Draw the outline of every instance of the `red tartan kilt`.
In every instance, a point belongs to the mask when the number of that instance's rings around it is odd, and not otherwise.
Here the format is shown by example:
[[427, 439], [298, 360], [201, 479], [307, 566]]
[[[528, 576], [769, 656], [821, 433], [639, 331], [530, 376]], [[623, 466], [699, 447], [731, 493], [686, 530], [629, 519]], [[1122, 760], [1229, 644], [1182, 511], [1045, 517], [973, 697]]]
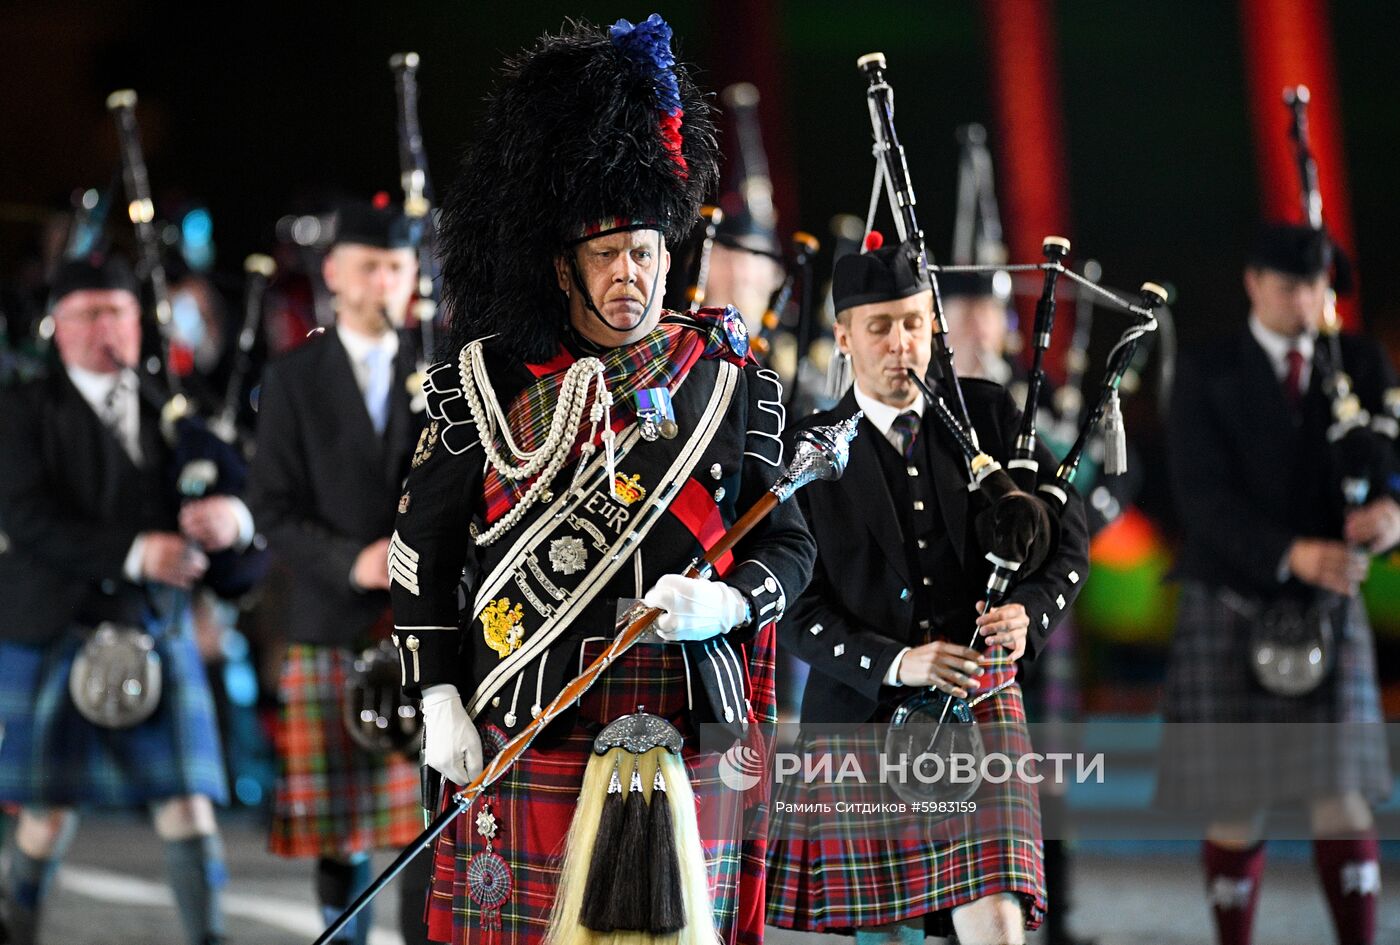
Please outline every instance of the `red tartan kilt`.
[[[855, 753], [868, 784], [838, 779], [805, 781], [799, 776], [784, 777], [778, 788], [770, 835], [767, 880], [767, 921], [774, 926], [813, 932], [845, 931], [927, 916], [929, 934], [949, 934], [949, 909], [998, 892], [1019, 894], [1026, 909], [1027, 929], [1039, 927], [1045, 908], [1041, 831], [1036, 786], [1013, 777], [1001, 784], [983, 781], [973, 799], [978, 809], [941, 820], [914, 812], [877, 814], [837, 813], [839, 804], [899, 804], [899, 798], [877, 778], [884, 728], [872, 724], [868, 732], [805, 736], [795, 751], [834, 755], [836, 771], [845, 752]], [[1013, 759], [1032, 750], [1019, 683], [1014, 684], [972, 707], [988, 753], [1004, 753]], [[1015, 674], [1010, 661], [983, 674], [982, 689], [989, 689]]]
[[[555, 899], [565, 841], [597, 728], [642, 706], [675, 722], [687, 741], [682, 753], [696, 798], [716, 922], [723, 941], [761, 941], [762, 909], [740, 909], [742, 795], [723, 786], [717, 776], [719, 754], [697, 752], [696, 735], [688, 720], [686, 671], [679, 647], [642, 644], [633, 647], [599, 679], [581, 701], [575, 729], [565, 738], [545, 748], [531, 747], [499, 782], [447, 828], [436, 846], [433, 885], [428, 907], [429, 937], [436, 941], [478, 945], [536, 945], [544, 940]], [[473, 900], [467, 879], [469, 861], [488, 848], [476, 829], [477, 814], [488, 807], [498, 823], [492, 849], [508, 863], [511, 890], [500, 909], [499, 924]], [[481, 732], [488, 756], [505, 743], [507, 735], [490, 725]], [[604, 642], [585, 644], [584, 666], [602, 651]], [[740, 913], [754, 926], [740, 928]]]
[[354, 656], [350, 651], [334, 647], [293, 644], [287, 650], [279, 682], [280, 714], [276, 737], [279, 771], [269, 841], [270, 852], [287, 857], [342, 857], [361, 852], [400, 848], [411, 842], [422, 830], [422, 811], [417, 767], [401, 755], [369, 753], [352, 740], [342, 717], [342, 702]]

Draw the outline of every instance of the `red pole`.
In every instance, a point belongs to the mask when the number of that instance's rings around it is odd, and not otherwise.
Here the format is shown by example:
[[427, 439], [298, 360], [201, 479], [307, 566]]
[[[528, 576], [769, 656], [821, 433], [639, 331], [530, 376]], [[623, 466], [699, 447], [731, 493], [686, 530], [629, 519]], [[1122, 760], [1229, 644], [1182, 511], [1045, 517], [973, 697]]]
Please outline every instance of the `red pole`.
[[[1069, 209], [1066, 153], [1053, 3], [1018, 0], [981, 0], [987, 31], [996, 134], [991, 146], [999, 156], [996, 176], [1008, 250], [1013, 261], [1041, 261], [1041, 247], [1044, 236], [1062, 235], [1074, 242]], [[1058, 331], [1046, 360], [1052, 374], [1060, 374], [1070, 332]], [[1019, 305], [1024, 338], [1030, 340], [1033, 303]]]
[[[1355, 240], [1341, 128], [1341, 117], [1333, 49], [1325, 0], [1239, 0], [1248, 89], [1259, 176], [1261, 210], [1266, 218], [1303, 222], [1299, 175], [1288, 130], [1290, 117], [1281, 97], [1285, 86], [1307, 85], [1311, 94], [1308, 116], [1312, 150], [1317, 161], [1326, 227], [1352, 261], [1356, 261]], [[1347, 328], [1357, 327], [1356, 294], [1338, 305]]]

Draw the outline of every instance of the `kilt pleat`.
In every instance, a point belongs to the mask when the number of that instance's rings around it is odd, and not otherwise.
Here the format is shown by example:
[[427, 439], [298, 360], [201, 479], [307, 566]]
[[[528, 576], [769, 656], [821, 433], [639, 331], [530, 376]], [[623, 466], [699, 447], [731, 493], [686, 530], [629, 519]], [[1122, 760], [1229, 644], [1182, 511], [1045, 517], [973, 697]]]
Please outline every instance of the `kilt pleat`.
[[342, 718], [342, 702], [354, 656], [348, 649], [294, 643], [287, 650], [279, 682], [280, 713], [276, 742], [280, 766], [268, 847], [273, 854], [290, 857], [345, 857], [352, 854], [406, 846], [423, 828], [417, 767], [402, 755], [370, 753], [353, 741]]
[[[778, 787], [769, 840], [767, 919], [773, 926], [811, 932], [842, 932], [923, 917], [929, 934], [946, 935], [951, 931], [950, 909], [990, 895], [1009, 892], [1021, 898], [1028, 930], [1040, 926], [1045, 908], [1041, 826], [1035, 785], [1013, 777], [1003, 783], [984, 782], [973, 797], [977, 810], [938, 821], [917, 813], [886, 814], [864, 819], [857, 813], [837, 813], [839, 804], [898, 803], [898, 797], [877, 778], [867, 776], [864, 782], [786, 777]], [[1032, 751], [1020, 687], [1013, 681], [1005, 689], [973, 707], [988, 753], [1004, 753], [1013, 759]], [[843, 734], [804, 732], [795, 751], [843, 759], [848, 752], [858, 757], [861, 772], [878, 772], [884, 729], [872, 723], [868, 730]], [[990, 665], [981, 679], [984, 691], [1015, 677], [1015, 665], [1008, 660]]]
[[[436, 848], [434, 881], [429, 903], [430, 938], [459, 945], [537, 945], [544, 940], [557, 892], [565, 842], [597, 728], [641, 706], [674, 722], [685, 738], [682, 756], [697, 802], [700, 830], [717, 930], [722, 942], [755, 945], [761, 940], [762, 907], [745, 902], [741, 871], [762, 868], [762, 853], [754, 866], [753, 846], [746, 839], [746, 794], [726, 787], [719, 778], [719, 753], [698, 751], [697, 736], [687, 712], [687, 675], [680, 647], [643, 644], [635, 646], [609, 668], [582, 699], [573, 729], [559, 740], [527, 749], [510, 771], [446, 829]], [[497, 917], [486, 915], [472, 898], [467, 876], [470, 860], [488, 849], [486, 838], [476, 831], [476, 817], [486, 809], [496, 818], [497, 832], [489, 847], [507, 862], [512, 887]], [[492, 725], [481, 732], [488, 759], [505, 744], [508, 736]], [[601, 651], [603, 643], [584, 645], [583, 666]], [[768, 665], [767, 678], [771, 680], [771, 655], [752, 660], [750, 666]]]
[[1313, 692], [1295, 698], [1269, 693], [1256, 682], [1249, 667], [1249, 620], [1225, 602], [1218, 592], [1199, 582], [1183, 582], [1164, 693], [1163, 712], [1165, 722], [1155, 802], [1162, 809], [1232, 815], [1354, 791], [1376, 803], [1390, 796], [1391, 773], [1380, 702], [1373, 636], [1362, 601], [1352, 599], [1338, 640], [1335, 669]]
[[187, 606], [175, 606], [165, 620], [151, 628], [162, 665], [162, 694], [155, 713], [142, 724], [126, 729], [105, 729], [81, 717], [68, 692], [70, 671], [87, 634], [78, 627], [46, 646], [0, 641], [0, 802], [46, 806], [132, 807], [183, 795], [202, 794], [221, 804], [227, 802], [226, 777], [214, 705], [204, 669], [195, 644], [192, 620]]

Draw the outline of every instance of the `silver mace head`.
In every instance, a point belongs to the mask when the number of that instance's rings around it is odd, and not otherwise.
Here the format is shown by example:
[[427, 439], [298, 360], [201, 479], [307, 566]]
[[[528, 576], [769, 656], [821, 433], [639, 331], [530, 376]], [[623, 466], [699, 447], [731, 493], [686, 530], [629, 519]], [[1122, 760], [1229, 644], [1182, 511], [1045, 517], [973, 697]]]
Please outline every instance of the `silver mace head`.
[[841, 477], [849, 459], [849, 446], [858, 433], [858, 425], [864, 414], [859, 410], [849, 418], [836, 424], [812, 427], [795, 433], [795, 446], [790, 463], [770, 490], [782, 502], [787, 500], [799, 489], [816, 480], [835, 481]]

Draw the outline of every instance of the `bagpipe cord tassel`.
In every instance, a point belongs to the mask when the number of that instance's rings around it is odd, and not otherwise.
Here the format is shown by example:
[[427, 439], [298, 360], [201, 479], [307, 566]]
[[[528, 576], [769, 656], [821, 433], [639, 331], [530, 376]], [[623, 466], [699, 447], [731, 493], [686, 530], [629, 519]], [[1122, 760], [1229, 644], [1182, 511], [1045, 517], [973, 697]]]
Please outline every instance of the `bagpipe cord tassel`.
[[675, 825], [667, 798], [666, 782], [659, 764], [654, 778], [650, 806], [647, 848], [651, 859], [649, 873], [650, 932], [654, 935], [667, 935], [680, 931], [685, 925], [685, 910], [677, 848]]
[[623, 806], [621, 831], [617, 849], [617, 868], [608, 898], [610, 905], [607, 916], [607, 928], [619, 931], [645, 931], [649, 925], [647, 866], [649, 860], [647, 844], [648, 810], [640, 773], [641, 759], [638, 758], [632, 769], [628, 794]]
[[1103, 431], [1105, 452], [1104, 461], [1104, 471], [1106, 475], [1121, 475], [1127, 472], [1127, 458], [1126, 435], [1119, 395], [1116, 387], [1111, 393], [1103, 421]]
[[579, 920], [583, 925], [600, 932], [610, 932], [613, 928], [608, 924], [609, 896], [619, 862], [618, 853], [623, 817], [623, 797], [620, 774], [621, 749], [614, 749], [608, 753], [614, 756], [611, 774], [590, 859]]

